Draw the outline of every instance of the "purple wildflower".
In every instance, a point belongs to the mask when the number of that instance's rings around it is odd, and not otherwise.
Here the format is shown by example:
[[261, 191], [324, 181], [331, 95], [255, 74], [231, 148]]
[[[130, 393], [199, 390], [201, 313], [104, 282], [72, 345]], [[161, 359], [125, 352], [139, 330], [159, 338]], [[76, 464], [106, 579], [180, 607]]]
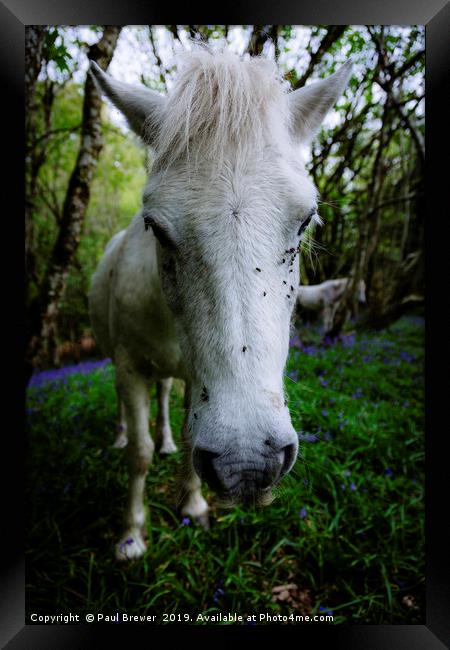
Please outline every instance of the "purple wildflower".
[[111, 364], [111, 359], [107, 358], [99, 361], [90, 361], [77, 364], [72, 366], [68, 366], [61, 368], [51, 369], [39, 372], [33, 374], [29, 383], [29, 387], [39, 387], [52, 382], [61, 382], [66, 383], [69, 375], [78, 374], [88, 374], [94, 370], [105, 367]]
[[401, 351], [399, 356], [400, 356], [401, 359], [409, 363], [415, 360], [416, 356], [405, 351]]
[[307, 509], [304, 507], [303, 506], [299, 512], [299, 516], [302, 520], [303, 519], [307, 516]]
[[354, 345], [355, 341], [355, 336], [352, 334], [347, 335], [343, 334], [341, 338], [342, 342], [345, 347], [351, 347]]
[[219, 600], [219, 597], [224, 595], [224, 590], [220, 588], [219, 588], [214, 592], [213, 597], [213, 599], [216, 604]]
[[119, 545], [120, 550], [122, 551], [124, 550], [126, 545], [130, 545], [134, 543], [134, 542], [133, 538], [129, 537], [123, 542]]
[[182, 527], [183, 526], [187, 526], [190, 525], [191, 522], [189, 518], [188, 517], [184, 517], [181, 522]]
[[386, 476], [393, 476], [393, 470], [389, 467], [385, 469], [384, 474]]
[[328, 417], [328, 412], [325, 408], [321, 413], [323, 417]]
[[324, 387], [328, 386], [328, 383], [330, 383], [321, 377], [320, 380], [320, 384], [323, 388]]
[[355, 483], [353, 481], [350, 485], [350, 490], [352, 491], [356, 491], [357, 489], [357, 487]]

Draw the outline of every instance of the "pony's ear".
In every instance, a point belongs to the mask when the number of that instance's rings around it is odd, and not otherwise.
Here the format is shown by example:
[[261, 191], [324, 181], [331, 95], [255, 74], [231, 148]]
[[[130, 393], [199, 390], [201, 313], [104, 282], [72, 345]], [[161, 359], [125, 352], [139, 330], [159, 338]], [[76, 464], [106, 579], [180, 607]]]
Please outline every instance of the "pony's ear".
[[166, 98], [158, 93], [143, 86], [137, 86], [118, 81], [102, 70], [94, 61], [90, 61], [90, 72], [96, 84], [99, 88], [125, 116], [131, 127], [147, 144], [152, 145], [158, 128], [160, 124], [165, 110]]
[[317, 133], [323, 120], [328, 112], [335, 103], [344, 90], [351, 76], [353, 63], [350, 59], [335, 73], [327, 78], [296, 90], [288, 95], [288, 101], [291, 115], [294, 134], [303, 145], [309, 143]]

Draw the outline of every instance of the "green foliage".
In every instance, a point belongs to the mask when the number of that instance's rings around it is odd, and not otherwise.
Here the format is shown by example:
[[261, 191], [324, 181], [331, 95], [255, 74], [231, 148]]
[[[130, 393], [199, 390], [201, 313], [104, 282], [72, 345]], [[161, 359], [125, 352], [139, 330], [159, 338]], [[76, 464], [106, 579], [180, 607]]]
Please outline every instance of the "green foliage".
[[[306, 610], [314, 614], [332, 610], [335, 623], [380, 624], [422, 624], [424, 620], [424, 560], [423, 321], [406, 317], [383, 333], [347, 334], [339, 345], [319, 347], [319, 334], [310, 328], [300, 332], [304, 351], [292, 347], [285, 377], [291, 415], [301, 437], [301, 454], [294, 469], [279, 485], [275, 502], [262, 510], [236, 508], [224, 511], [215, 506], [212, 494], [203, 489], [211, 505], [212, 528], [208, 533], [193, 524], [185, 525], [174, 507], [177, 493], [176, 476], [181, 470], [181, 452], [166, 458], [156, 454], [147, 478], [148, 528], [149, 550], [140, 562], [124, 567], [114, 563], [114, 544], [120, 533], [127, 481], [124, 450], [112, 449], [116, 426], [116, 403], [112, 365], [84, 374], [65, 375], [67, 380], [29, 388], [28, 394], [27, 509], [27, 612], [45, 613], [50, 611], [81, 613], [126, 611], [131, 614], [156, 614], [162, 623], [162, 613], [264, 612], [287, 615], [300, 612], [287, 603], [271, 599], [274, 586], [296, 583], [299, 593], [307, 594]], [[182, 387], [177, 382], [171, 396], [171, 423], [178, 442], [183, 415]], [[154, 400], [150, 414], [153, 427], [156, 415]]]
[[72, 57], [68, 50], [60, 31], [57, 27], [51, 27], [46, 34], [43, 51], [43, 57], [47, 62], [54, 61], [58, 69], [62, 72], [69, 71], [69, 62], [72, 58]]
[[[70, 338], [71, 331], [77, 336], [89, 325], [87, 306], [87, 293], [91, 277], [107, 243], [114, 234], [127, 226], [140, 207], [142, 190], [145, 180], [145, 152], [133, 134], [123, 132], [108, 120], [105, 108], [102, 124], [104, 144], [91, 189], [91, 195], [77, 257], [68, 277], [67, 288], [60, 310], [59, 321], [60, 336], [64, 339]], [[69, 82], [57, 93], [52, 114], [52, 128], [55, 132], [46, 149], [46, 160], [40, 171], [39, 179], [42, 190], [37, 197], [37, 208], [33, 215], [35, 230], [35, 248], [38, 276], [42, 278], [58, 233], [58, 220], [49, 206], [49, 201], [61, 213], [69, 181], [78, 153], [80, 142], [80, 130], [83, 95], [82, 86]], [[44, 88], [40, 83], [37, 93], [44, 93]]]

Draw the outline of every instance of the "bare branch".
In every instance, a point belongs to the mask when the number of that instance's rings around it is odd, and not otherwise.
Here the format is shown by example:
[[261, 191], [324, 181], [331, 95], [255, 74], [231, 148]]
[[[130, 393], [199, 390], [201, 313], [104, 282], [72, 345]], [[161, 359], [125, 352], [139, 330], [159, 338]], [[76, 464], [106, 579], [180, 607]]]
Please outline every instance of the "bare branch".
[[342, 35], [346, 31], [346, 26], [336, 25], [329, 28], [318, 47], [315, 53], [311, 55], [310, 61], [307, 69], [300, 79], [294, 84], [294, 89], [297, 89], [305, 85], [306, 81], [310, 77], [316, 66], [322, 59], [325, 53], [328, 52], [331, 47]]
[[166, 70], [159, 55], [154, 39], [152, 27], [151, 25], [148, 25], [148, 29], [149, 37], [154, 55], [160, 72], [159, 77], [160, 81], [166, 89], [166, 82], [165, 80]]
[[181, 44], [181, 40], [179, 34], [177, 25], [169, 25], [168, 27], [170, 32], [171, 32], [174, 37], [174, 39], [179, 41]]

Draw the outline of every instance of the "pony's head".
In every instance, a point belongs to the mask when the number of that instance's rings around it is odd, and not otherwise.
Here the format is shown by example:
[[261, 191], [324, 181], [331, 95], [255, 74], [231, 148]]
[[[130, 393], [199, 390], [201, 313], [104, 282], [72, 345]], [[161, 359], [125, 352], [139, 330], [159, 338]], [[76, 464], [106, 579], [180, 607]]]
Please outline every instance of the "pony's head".
[[283, 371], [288, 353], [290, 321], [299, 281], [298, 253], [302, 235], [310, 222], [317, 221], [317, 192], [305, 169], [299, 148], [313, 138], [326, 114], [343, 91], [352, 70], [348, 63], [329, 78], [287, 93], [274, 63], [260, 58], [241, 59], [230, 53], [213, 54], [203, 50], [185, 54], [174, 89], [165, 97], [148, 89], [118, 82], [93, 65], [92, 72], [101, 89], [126, 116], [131, 126], [154, 151], [154, 162], [143, 196], [143, 213], [159, 243], [161, 279], [167, 303], [173, 314], [192, 389], [192, 405], [189, 421], [193, 445], [193, 462], [197, 472], [219, 493], [233, 502], [245, 500], [261, 503], [270, 501], [270, 487], [292, 468], [298, 452], [298, 437], [293, 428], [283, 386]]

